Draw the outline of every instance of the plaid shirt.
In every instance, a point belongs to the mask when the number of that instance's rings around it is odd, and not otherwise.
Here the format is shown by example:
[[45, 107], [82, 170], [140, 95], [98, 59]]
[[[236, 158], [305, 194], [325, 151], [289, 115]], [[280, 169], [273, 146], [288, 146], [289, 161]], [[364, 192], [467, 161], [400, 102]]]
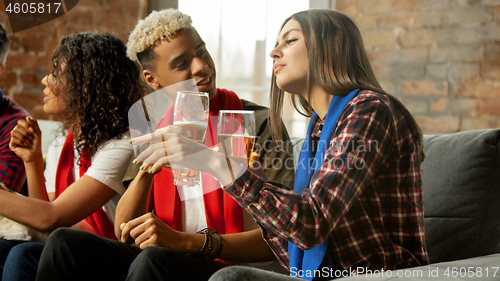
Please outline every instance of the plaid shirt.
[[10, 139], [10, 133], [17, 124], [17, 120], [26, 118], [29, 115], [28, 112], [7, 97], [3, 96], [0, 89], [0, 98], [2, 98], [0, 105], [0, 180], [10, 189], [22, 194], [27, 195], [27, 191], [24, 184], [26, 179], [26, 177], [23, 160], [19, 157], [9, 148]]
[[[345, 269], [360, 267], [373, 270], [378, 269], [390, 270], [428, 264], [424, 233], [423, 199], [420, 164], [416, 140], [409, 130], [406, 122], [393, 103], [387, 96], [369, 91], [362, 91], [346, 106], [338, 120], [322, 165], [313, 176], [309, 187], [301, 195], [285, 187], [263, 180], [247, 170], [227, 191], [252, 215], [262, 228], [263, 236], [283, 265], [288, 268], [287, 240], [305, 250], [310, 249], [329, 238], [328, 250], [333, 260]], [[317, 120], [312, 135], [318, 141], [325, 120]]]

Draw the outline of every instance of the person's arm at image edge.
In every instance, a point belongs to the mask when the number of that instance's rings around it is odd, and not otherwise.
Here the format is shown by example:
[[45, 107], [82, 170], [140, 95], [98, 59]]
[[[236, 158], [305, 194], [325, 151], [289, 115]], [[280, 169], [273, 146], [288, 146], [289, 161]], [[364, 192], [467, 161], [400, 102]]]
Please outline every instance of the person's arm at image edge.
[[93, 178], [88, 176], [84, 176], [67, 188], [56, 200], [52, 202], [21, 196], [0, 190], [0, 214], [15, 221], [41, 231], [49, 232], [59, 227], [70, 227], [91, 214], [97, 210], [114, 196], [116, 192], [110, 188]]

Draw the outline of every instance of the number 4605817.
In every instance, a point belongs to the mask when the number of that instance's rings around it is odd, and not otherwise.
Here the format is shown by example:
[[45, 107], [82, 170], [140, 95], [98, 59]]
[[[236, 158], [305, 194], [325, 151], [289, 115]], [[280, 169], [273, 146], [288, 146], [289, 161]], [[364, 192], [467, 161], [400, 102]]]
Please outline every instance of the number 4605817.
[[[11, 13], [24, 13], [22, 14], [33, 13], [31, 14], [37, 13], [41, 14], [47, 12], [47, 13], [51, 13], [51, 5], [50, 3], [46, 5], [43, 3], [21, 3], [23, 4], [17, 3], [9, 3], [9, 4], [6, 9], [6, 12]], [[61, 3], [52, 3], [52, 4], [57, 6], [54, 12], [55, 13], [57, 13], [61, 5]]]

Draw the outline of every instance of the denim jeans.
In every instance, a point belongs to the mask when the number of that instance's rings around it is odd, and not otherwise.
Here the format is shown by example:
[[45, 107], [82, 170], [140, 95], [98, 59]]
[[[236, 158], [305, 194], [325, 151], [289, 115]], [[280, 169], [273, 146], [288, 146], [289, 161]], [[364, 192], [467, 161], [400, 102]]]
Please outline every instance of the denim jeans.
[[14, 246], [10, 251], [6, 259], [2, 276], [2, 281], [35, 281], [37, 269], [41, 253], [43, 249], [44, 245], [43, 243], [31, 242], [25, 242]]
[[4, 239], [0, 239], [0, 281], [2, 280], [2, 273], [4, 269], [4, 265], [8, 255], [11, 249], [15, 246], [21, 243], [23, 243], [23, 241], [8, 240]]

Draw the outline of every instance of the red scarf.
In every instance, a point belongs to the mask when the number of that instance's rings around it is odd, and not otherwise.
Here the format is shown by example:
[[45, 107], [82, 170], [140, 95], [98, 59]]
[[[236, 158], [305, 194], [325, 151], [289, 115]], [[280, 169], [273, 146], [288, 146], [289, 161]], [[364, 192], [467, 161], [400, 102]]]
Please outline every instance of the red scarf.
[[[207, 173], [202, 173], [202, 186], [204, 193], [205, 212], [208, 227], [215, 229], [222, 234], [237, 233], [243, 231], [243, 210], [234, 199], [220, 188], [220, 183], [211, 175]], [[180, 198], [176, 186], [172, 183], [173, 177], [172, 171], [164, 168], [161, 172], [155, 175], [153, 190], [155, 214], [163, 221], [175, 230], [180, 230]], [[210, 107], [207, 131], [205, 137], [205, 146], [212, 147], [217, 145], [217, 122], [211, 122], [211, 118], [215, 117], [214, 121], [218, 119], [219, 110], [242, 110], [243, 108], [241, 101], [234, 92], [223, 89], [217, 89], [217, 94], [210, 102]], [[173, 103], [169, 109], [165, 117], [158, 123], [157, 128], [164, 127], [173, 124]]]
[[[73, 137], [71, 131], [69, 131], [62, 149], [57, 169], [56, 177], [55, 190], [56, 198], [70, 186], [75, 181], [74, 176], [74, 154]], [[91, 215], [84, 219], [94, 230], [95, 233], [99, 236], [116, 240], [113, 223], [111, 222], [102, 208], [100, 208]], [[82, 156], [80, 160], [81, 165], [79, 170], [81, 178], [91, 165], [91, 159]]]

